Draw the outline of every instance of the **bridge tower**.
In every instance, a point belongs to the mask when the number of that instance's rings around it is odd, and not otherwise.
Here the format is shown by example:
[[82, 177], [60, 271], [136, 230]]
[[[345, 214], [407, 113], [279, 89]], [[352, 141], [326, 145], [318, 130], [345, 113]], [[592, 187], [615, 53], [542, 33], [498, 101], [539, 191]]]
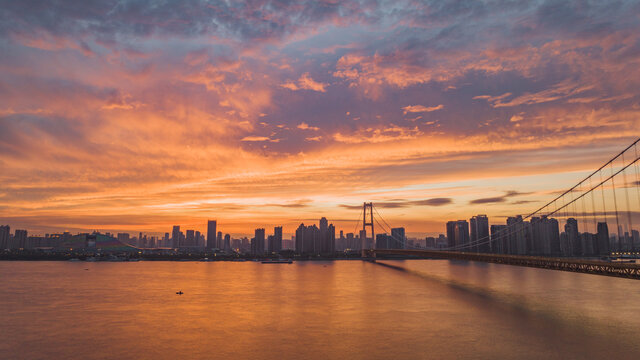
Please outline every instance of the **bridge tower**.
[[[375, 249], [375, 238], [373, 220], [374, 222], [373, 215], [373, 206], [372, 202], [368, 203], [366, 201], [363, 205], [363, 229], [361, 239], [362, 247], [361, 245], [362, 253], [362, 257], [367, 257], [367, 247], [366, 243], [367, 235], [367, 227], [370, 227], [371, 233], [372, 244], [371, 249]], [[375, 257], [375, 253], [372, 253], [372, 256]], [[369, 220], [366, 219], [369, 218]]]

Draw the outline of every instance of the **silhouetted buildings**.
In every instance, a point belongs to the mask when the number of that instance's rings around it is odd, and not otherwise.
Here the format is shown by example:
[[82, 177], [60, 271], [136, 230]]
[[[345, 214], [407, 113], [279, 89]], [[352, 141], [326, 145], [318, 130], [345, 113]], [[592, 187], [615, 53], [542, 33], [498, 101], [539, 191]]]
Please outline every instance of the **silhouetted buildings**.
[[490, 252], [490, 247], [489, 226], [488, 219], [486, 215], [478, 215], [472, 217], [469, 222], [470, 232], [470, 242], [472, 245], [470, 251], [486, 253]]
[[597, 246], [596, 250], [599, 255], [606, 255], [610, 253], [609, 234], [608, 227], [606, 222], [598, 222], [597, 227], [596, 242]]
[[217, 221], [215, 220], [208, 220], [207, 225], [207, 235], [206, 248], [210, 250], [216, 248], [217, 246], [216, 241], [217, 225]]
[[465, 247], [469, 242], [469, 223], [465, 220], [459, 220], [457, 221], [451, 221], [447, 223], [447, 235], [448, 247], [452, 249], [462, 249], [462, 251], [470, 251]]
[[231, 249], [231, 238], [230, 234], [225, 234], [224, 239], [224, 251], [230, 251]]
[[283, 249], [282, 244], [283, 241], [282, 236], [282, 227], [274, 227], [274, 234], [270, 236], [269, 235], [268, 247], [268, 251], [271, 253], [275, 253], [279, 252]]
[[0, 250], [5, 249], [7, 249], [9, 246], [10, 230], [10, 226], [8, 225], [3, 225], [1, 226], [0, 227]]
[[307, 226], [300, 224], [295, 233], [295, 249], [298, 254], [307, 254], [311, 255], [328, 254], [333, 254], [335, 251], [335, 227], [331, 224], [329, 226], [327, 219], [323, 217], [319, 222], [320, 228], [315, 225]]
[[255, 229], [254, 237], [251, 241], [251, 254], [255, 256], [258, 255], [263, 255], [265, 252], [265, 229], [263, 228], [258, 228], [260, 229]]
[[180, 226], [176, 225], [174, 225], [172, 231], [172, 243], [171, 247], [174, 248], [178, 248], [180, 245], [180, 236], [181, 238]]

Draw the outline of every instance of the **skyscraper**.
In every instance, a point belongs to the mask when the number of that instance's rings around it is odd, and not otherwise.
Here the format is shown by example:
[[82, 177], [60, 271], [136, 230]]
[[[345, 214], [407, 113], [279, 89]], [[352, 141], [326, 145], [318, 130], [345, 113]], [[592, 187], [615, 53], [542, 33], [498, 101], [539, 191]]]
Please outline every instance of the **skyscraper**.
[[272, 239], [272, 240], [269, 244], [269, 252], [280, 252], [282, 249], [282, 227], [274, 227], [274, 233]]
[[532, 238], [531, 245], [529, 251], [530, 254], [536, 255], [551, 256], [549, 255], [558, 256], [561, 254], [560, 250], [559, 229], [557, 220], [544, 215], [540, 217], [532, 217], [530, 223]]
[[186, 230], [186, 238], [184, 246], [192, 247], [195, 246], [195, 235], [194, 230]]
[[263, 255], [265, 251], [265, 229], [263, 228], [258, 228], [260, 229], [255, 229], [255, 235], [251, 243], [251, 254], [254, 255]]
[[15, 230], [14, 239], [15, 248], [25, 248], [27, 241], [27, 230]]
[[222, 232], [220, 231], [217, 232], [216, 241], [216, 248], [221, 249], [223, 249], [224, 246], [223, 241]]
[[172, 243], [171, 247], [174, 248], [178, 248], [180, 245], [180, 241], [181, 235], [180, 226], [176, 225], [177, 226], [173, 226], [172, 233]]
[[231, 250], [231, 239], [230, 234], [225, 234], [224, 237], [224, 250], [227, 251]]
[[325, 245], [326, 245], [325, 252], [325, 253], [333, 255], [335, 253], [336, 249], [335, 226], [331, 223], [328, 227], [328, 232]]
[[300, 254], [319, 254], [321, 251], [321, 244], [320, 229], [315, 225], [305, 226], [304, 224], [300, 224], [296, 231], [295, 238], [295, 242], [296, 252]]
[[3, 250], [8, 248], [10, 235], [10, 226], [8, 225], [4, 225], [0, 226], [0, 250]]
[[390, 249], [406, 249], [406, 243], [405, 228], [401, 227], [397, 228], [392, 228], [391, 231], [391, 237], [388, 245]]
[[451, 248], [455, 246], [456, 246], [455, 230], [456, 228], [456, 221], [448, 221], [446, 225], [447, 239], [447, 247]]
[[578, 223], [576, 219], [572, 218], [568, 218], [565, 225], [565, 232], [567, 237], [570, 253], [573, 256], [582, 256], [582, 244], [580, 240], [580, 237], [578, 229]]
[[207, 241], [206, 248], [210, 250], [216, 247], [217, 220], [208, 220], [207, 227]]
[[472, 217], [469, 222], [470, 226], [470, 243], [473, 244], [469, 251], [472, 251], [486, 253], [490, 252], [490, 247], [489, 228], [488, 217], [485, 215], [478, 215]]
[[532, 239], [531, 227], [529, 221], [524, 221], [521, 215], [516, 216], [518, 217], [507, 217], [507, 223], [509, 236], [508, 249], [510, 254], [524, 255], [528, 253]]
[[491, 249], [492, 253], [500, 254], [504, 254], [508, 253], [508, 230], [507, 225], [491, 225], [490, 230], [491, 228]]
[[597, 233], [596, 238], [597, 250], [596, 250], [599, 255], [610, 255], [610, 250], [609, 235], [608, 226], [606, 222], [598, 222], [597, 227]]

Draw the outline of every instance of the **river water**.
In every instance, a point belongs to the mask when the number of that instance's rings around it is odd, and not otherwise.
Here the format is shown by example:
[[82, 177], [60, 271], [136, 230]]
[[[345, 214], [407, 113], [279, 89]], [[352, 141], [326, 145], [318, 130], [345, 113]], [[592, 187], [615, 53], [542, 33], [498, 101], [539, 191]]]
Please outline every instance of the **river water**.
[[0, 262], [0, 359], [410, 359], [493, 358], [526, 359], [640, 359], [640, 281], [504, 265], [442, 260], [413, 260], [408, 261], [381, 261], [377, 264], [359, 261], [298, 262], [293, 264], [263, 264], [251, 262], [158, 262], [144, 261], [135, 263], [39, 262]]

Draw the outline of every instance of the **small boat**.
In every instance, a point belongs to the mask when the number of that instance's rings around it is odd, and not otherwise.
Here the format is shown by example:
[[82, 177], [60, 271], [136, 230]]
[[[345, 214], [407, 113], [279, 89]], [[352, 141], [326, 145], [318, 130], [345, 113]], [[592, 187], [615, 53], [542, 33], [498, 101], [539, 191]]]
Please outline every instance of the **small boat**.
[[176, 292], [177, 295], [180, 295], [185, 294], [181, 291]]
[[261, 261], [262, 264], [292, 264], [294, 260], [290, 259], [269, 259]]

